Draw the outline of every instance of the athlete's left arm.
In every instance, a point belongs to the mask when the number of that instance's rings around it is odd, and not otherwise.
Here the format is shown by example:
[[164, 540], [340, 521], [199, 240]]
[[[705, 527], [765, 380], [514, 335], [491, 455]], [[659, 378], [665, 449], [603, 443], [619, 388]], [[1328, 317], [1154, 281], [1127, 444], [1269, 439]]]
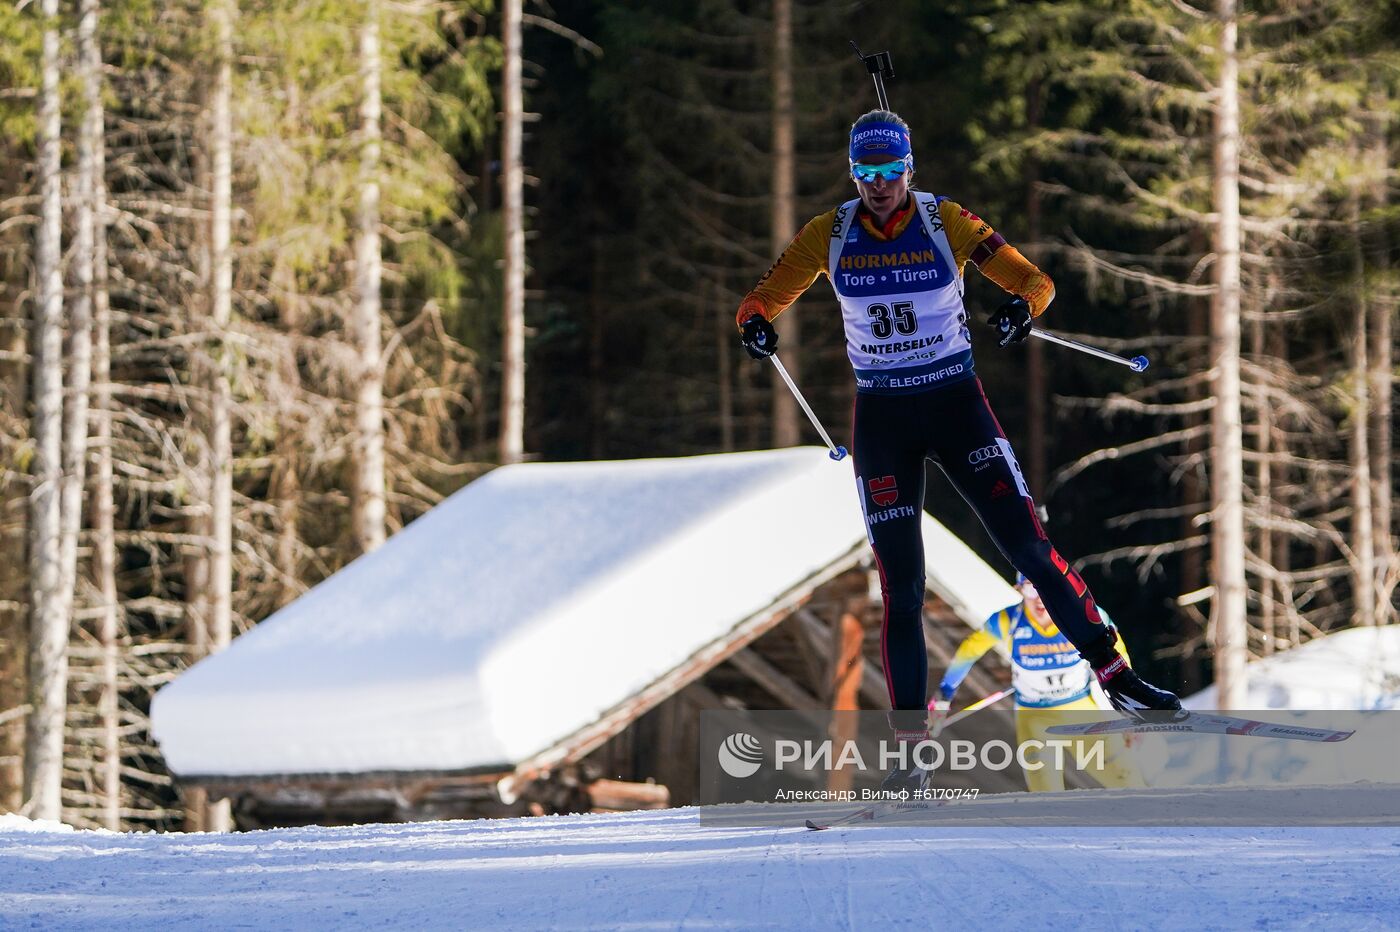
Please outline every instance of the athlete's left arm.
[[965, 264], [969, 259], [989, 279], [1008, 292], [1024, 298], [1030, 307], [1032, 316], [1039, 317], [1053, 300], [1055, 293], [1053, 281], [979, 217], [953, 201], [944, 199], [940, 204], [940, 216], [961, 275]]

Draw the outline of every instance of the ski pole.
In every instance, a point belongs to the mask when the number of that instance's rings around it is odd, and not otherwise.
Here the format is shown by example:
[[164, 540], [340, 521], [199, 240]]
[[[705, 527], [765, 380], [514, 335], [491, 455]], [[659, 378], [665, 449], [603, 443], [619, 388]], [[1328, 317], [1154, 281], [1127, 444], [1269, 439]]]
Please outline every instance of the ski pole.
[[[993, 693], [973, 703], [956, 713], [936, 723], [937, 732], [940, 732], [957, 722], [989, 706], [1014, 693], [1014, 688], [1008, 688]], [[930, 711], [933, 707], [933, 703], [930, 703]]]
[[1014, 689], [1008, 688], [991, 694], [973, 703], [957, 713], [948, 717], [943, 723], [944, 727], [955, 723], [968, 716], [989, 706], [1014, 693]]
[[1134, 356], [1130, 359], [1077, 341], [1062, 337], [1048, 331], [1036, 329], [1031, 329], [1031, 335], [1052, 343], [1064, 346], [1112, 362], [1127, 366], [1136, 372], [1141, 372], [1147, 369], [1149, 365], [1149, 359], [1143, 355]]
[[779, 374], [799, 404], [830, 450], [829, 457], [837, 462], [847, 455], [846, 447], [835, 445], [775, 353], [768, 357], [776, 368]]

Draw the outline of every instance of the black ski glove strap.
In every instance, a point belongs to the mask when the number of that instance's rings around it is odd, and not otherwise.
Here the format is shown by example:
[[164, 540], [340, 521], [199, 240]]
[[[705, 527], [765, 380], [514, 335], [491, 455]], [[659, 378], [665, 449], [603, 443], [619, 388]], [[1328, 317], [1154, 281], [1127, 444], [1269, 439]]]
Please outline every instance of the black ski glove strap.
[[1000, 306], [988, 319], [987, 323], [997, 331], [997, 343], [1003, 347], [1024, 341], [1029, 335], [1032, 329], [1032, 316], [1028, 303], [1022, 298], [1018, 296], [1012, 298]]
[[760, 314], [755, 314], [747, 319], [741, 326], [741, 343], [752, 358], [760, 360], [770, 357], [775, 353], [778, 340], [778, 335], [770, 322]]

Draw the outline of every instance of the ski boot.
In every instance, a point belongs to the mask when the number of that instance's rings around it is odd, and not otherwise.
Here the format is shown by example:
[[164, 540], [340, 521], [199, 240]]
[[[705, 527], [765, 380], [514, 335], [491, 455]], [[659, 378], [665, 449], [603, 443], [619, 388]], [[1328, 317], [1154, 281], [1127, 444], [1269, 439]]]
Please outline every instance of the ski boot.
[[[1172, 692], [1153, 686], [1137, 675], [1114, 646], [1117, 638], [1111, 633], [1099, 651], [1086, 656], [1103, 691], [1115, 709], [1125, 714], [1139, 718], [1144, 717], [1142, 713], [1159, 712], [1171, 713], [1183, 710], [1180, 699]], [[1168, 720], [1177, 716], [1166, 715]]]
[[925, 799], [931, 782], [931, 772], [918, 764], [915, 746], [931, 739], [925, 712], [890, 712], [890, 721], [896, 743], [903, 749], [902, 762], [897, 762], [881, 783], [881, 793], [887, 798], [909, 802]]

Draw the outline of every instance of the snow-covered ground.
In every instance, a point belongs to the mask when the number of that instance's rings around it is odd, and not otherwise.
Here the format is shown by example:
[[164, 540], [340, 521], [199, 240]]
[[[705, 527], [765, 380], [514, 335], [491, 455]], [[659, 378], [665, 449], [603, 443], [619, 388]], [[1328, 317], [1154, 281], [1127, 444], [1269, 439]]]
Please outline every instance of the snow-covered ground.
[[0, 818], [0, 929], [629, 929], [1062, 928], [1158, 929], [1395, 928], [1400, 914], [1400, 828], [989, 828], [874, 825], [812, 833], [801, 828], [703, 827], [695, 808], [615, 815], [281, 830], [232, 835], [129, 835], [49, 830], [13, 817]]

